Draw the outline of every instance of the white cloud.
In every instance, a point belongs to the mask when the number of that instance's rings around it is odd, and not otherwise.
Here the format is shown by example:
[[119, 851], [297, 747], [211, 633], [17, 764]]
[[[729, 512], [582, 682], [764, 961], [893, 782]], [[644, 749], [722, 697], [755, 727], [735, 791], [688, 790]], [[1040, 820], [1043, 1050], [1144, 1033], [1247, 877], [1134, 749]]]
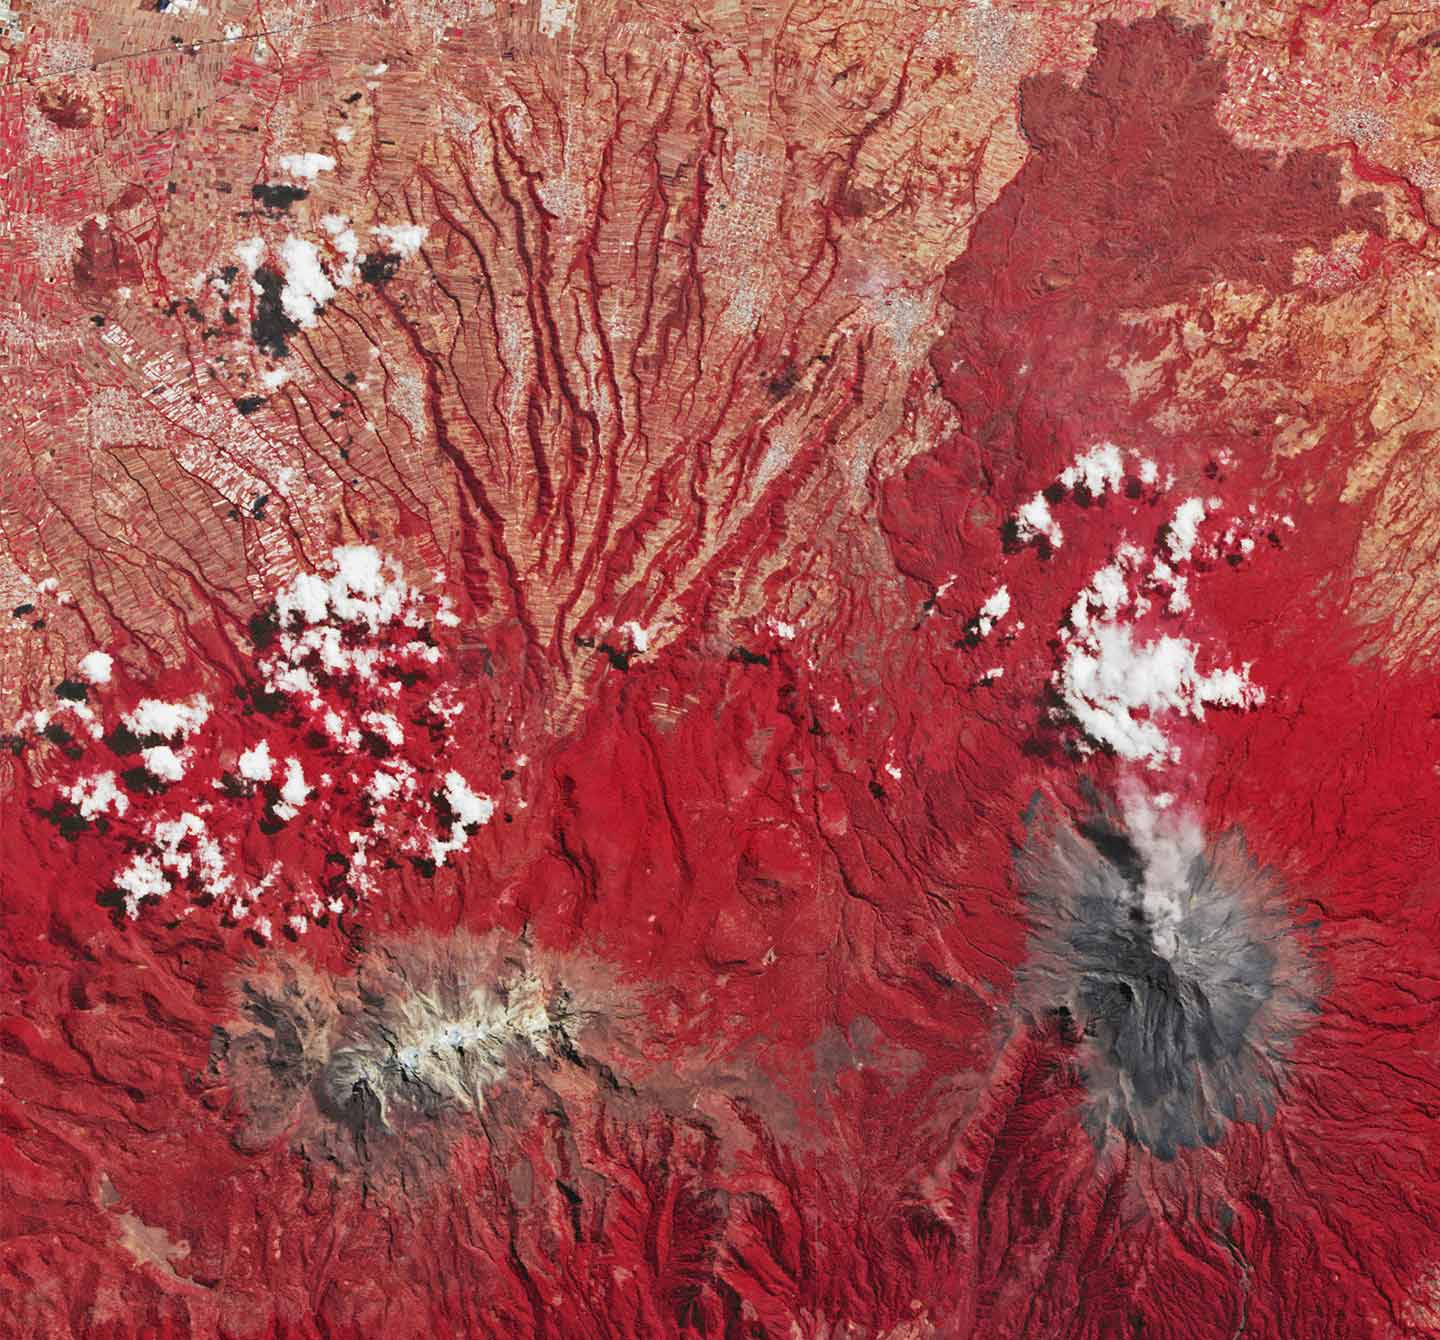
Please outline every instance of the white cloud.
[[136, 708], [122, 718], [123, 723], [137, 736], [157, 735], [170, 740], [178, 735], [187, 738], [202, 726], [209, 716], [210, 704], [204, 696], [197, 694], [185, 703], [172, 703], [154, 699], [142, 699]]
[[125, 895], [126, 914], [133, 919], [138, 917], [139, 905], [147, 897], [163, 896], [171, 890], [174, 878], [191, 879], [205, 892], [220, 896], [234, 884], [234, 878], [227, 873], [221, 847], [210, 835], [205, 821], [197, 815], [186, 813], [175, 819], [156, 822], [151, 831], [152, 852], [137, 854], [116, 877], [117, 886]]
[[261, 236], [254, 236], [236, 244], [235, 253], [245, 267], [248, 273], [253, 274], [260, 265], [265, 255], [267, 245]]
[[1118, 553], [1115, 561], [1101, 568], [1094, 573], [1089, 584], [1076, 598], [1071, 607], [1070, 620], [1073, 627], [1082, 632], [1091, 626], [1093, 611], [1109, 619], [1130, 600], [1130, 594], [1126, 569], [1133, 557], [1128, 546]]
[[146, 897], [160, 897], [169, 892], [172, 886], [159, 862], [150, 856], [138, 855], [116, 876], [115, 884], [125, 895], [124, 901], [127, 917], [137, 919], [140, 904]]
[[1082, 482], [1092, 495], [1098, 497], [1108, 489], [1118, 490], [1123, 480], [1124, 470], [1120, 449], [1113, 443], [1106, 442], [1094, 445], [1061, 473], [1059, 482], [1072, 489]]
[[301, 573], [279, 591], [277, 598], [277, 610], [283, 620], [288, 620], [296, 614], [305, 622], [313, 624], [325, 620], [329, 607], [329, 589], [322, 577], [309, 573]]
[[79, 663], [79, 671], [86, 680], [95, 684], [105, 684], [111, 680], [114, 659], [108, 654], [99, 650], [93, 651], [82, 657]]
[[343, 263], [336, 276], [336, 284], [342, 288], [352, 287], [358, 275], [358, 261], [360, 256], [359, 241], [345, 216], [338, 214], [327, 214], [321, 218], [322, 225], [329, 236], [332, 246], [343, 258]]
[[987, 636], [997, 622], [1008, 613], [1011, 607], [1011, 598], [1007, 587], [1002, 585], [983, 603], [975, 620], [975, 627], [980, 637]]
[[405, 736], [403, 727], [393, 715], [376, 711], [370, 711], [361, 716], [362, 723], [384, 739], [392, 747], [397, 748], [404, 744]]
[[[497, 804], [471, 786], [447, 761], [460, 742], [448, 735], [422, 786], [416, 769], [395, 754], [380, 763], [363, 750], [362, 723], [398, 747], [405, 743], [412, 708], [428, 708], [452, 724], [464, 708], [453, 686], [425, 687], [423, 673], [445, 654], [427, 633], [443, 598], [439, 591], [423, 593], [406, 582], [398, 561], [365, 544], [333, 549], [327, 572], [297, 574], [275, 592], [280, 626], [256, 662], [268, 689], [285, 693], [293, 711], [353, 755], [336, 782], [317, 765], [316, 781], [309, 780], [304, 760], [276, 744], [292, 735], [240, 741], [216, 759], [194, 748], [193, 734], [207, 724], [212, 705], [198, 692], [183, 702], [144, 699], [123, 720], [139, 738], [138, 761], [166, 782], [192, 777], [201, 761], [212, 765], [200, 782], [210, 799], [197, 804], [197, 814], [180, 814], [149, 796], [129, 850], [112, 869], [126, 912], [135, 918], [147, 901], [176, 891], [226, 893], [224, 904], [253, 921], [268, 880], [255, 885], [248, 871], [251, 847], [240, 848], [228, 822], [211, 833], [215, 813], [251, 813], [254, 784], [265, 782], [271, 815], [285, 821], [311, 811], [342, 833], [356, 818], [346, 810], [359, 803], [367, 833], [352, 833], [346, 888], [322, 897], [296, 883], [270, 911], [277, 929], [304, 911], [294, 905], [309, 896], [314, 913], [375, 895], [394, 854], [432, 855], [437, 866], [465, 847], [478, 827], [491, 821]], [[85, 818], [118, 813], [134, 820], [138, 801], [122, 792], [114, 772], [72, 782], [64, 794]], [[86, 705], [65, 702], [34, 715], [41, 726], [58, 712], [88, 712]], [[403, 691], [415, 688], [409, 669], [423, 672], [414, 704]], [[235, 777], [251, 783], [236, 793]], [[447, 801], [433, 801], [437, 785]], [[228, 791], [223, 769], [232, 770]]]
[[1189, 558], [1197, 539], [1199, 524], [1206, 515], [1206, 504], [1199, 498], [1191, 497], [1180, 504], [1170, 521], [1166, 540], [1172, 557], [1176, 562]]
[[375, 596], [383, 590], [385, 584], [384, 571], [385, 563], [379, 551], [371, 546], [347, 546], [332, 550], [332, 558], [336, 565], [343, 590], [366, 596]]
[[307, 785], [301, 763], [296, 757], [290, 757], [286, 759], [284, 779], [280, 788], [281, 803], [276, 805], [276, 812], [283, 818], [292, 819], [311, 794], [311, 788]]
[[123, 816], [129, 808], [129, 799], [116, 785], [116, 774], [112, 771], [105, 771], [80, 780], [68, 787], [61, 789], [61, 794], [78, 806], [81, 816], [88, 820], [98, 815], [113, 811], [118, 816]]
[[390, 773], [383, 771], [377, 771], [373, 776], [367, 788], [367, 794], [378, 804], [382, 804], [398, 792], [402, 785], [401, 779]]
[[362, 743], [362, 736], [358, 729], [348, 724], [343, 717], [332, 709], [327, 709], [323, 721], [324, 729], [330, 737], [352, 749], [359, 749]]
[[156, 777], [168, 782], [180, 781], [184, 775], [187, 755], [179, 754], [169, 746], [162, 745], [145, 748], [141, 752], [142, 761], [149, 772]]
[[403, 259], [411, 259], [417, 254], [428, 233], [428, 228], [422, 225], [401, 224], [399, 225], [380, 225], [371, 229], [372, 234], [379, 237], [389, 245], [391, 249]]
[[1178, 749], [1171, 745], [1160, 725], [1163, 714], [1174, 713], [1202, 720], [1206, 705], [1252, 708], [1264, 702], [1264, 692], [1248, 680], [1249, 667], [1217, 669], [1202, 675], [1196, 667], [1196, 647], [1186, 639], [1168, 636], [1138, 643], [1130, 626], [1104, 621], [1070, 644], [1056, 679], [1067, 709], [1089, 739], [1107, 747], [1123, 758], [1155, 766], [1178, 759]]
[[314, 181], [320, 171], [332, 171], [337, 163], [331, 155], [315, 152], [282, 154], [278, 160], [281, 170], [292, 176], [308, 181]]
[[273, 760], [270, 753], [268, 742], [263, 741], [240, 754], [237, 765], [240, 775], [248, 780], [261, 782], [270, 780], [273, 773]]
[[308, 240], [292, 236], [282, 243], [280, 251], [285, 270], [285, 282], [281, 294], [281, 305], [288, 316], [304, 329], [313, 326], [318, 308], [335, 297], [337, 291], [321, 267], [318, 249]]
[[1018, 509], [1014, 518], [1019, 538], [1024, 544], [1042, 536], [1057, 550], [1063, 544], [1063, 531], [1051, 514], [1048, 502], [1041, 493], [1037, 493], [1034, 497]]
[[[279, 590], [275, 604], [283, 624], [296, 620], [315, 626], [331, 619], [339, 623], [364, 623], [372, 633], [402, 617], [418, 626], [423, 621], [412, 609], [416, 593], [404, 580], [398, 564], [370, 546], [354, 545], [332, 549], [331, 561], [335, 571], [328, 579], [309, 573], [299, 574]], [[328, 669], [363, 668], [361, 653], [344, 647], [337, 628], [310, 630], [303, 648], [286, 634], [286, 652], [320, 651]]]
[[470, 788], [466, 780], [456, 771], [452, 770], [447, 773], [445, 780], [445, 793], [446, 799], [460, 824], [467, 827], [481, 826], [488, 823], [494, 812], [495, 804], [488, 796], [478, 795]]
[[457, 818], [447, 842], [433, 837], [429, 844], [430, 855], [437, 865], [443, 865], [450, 853], [461, 850], [467, 845], [470, 830], [488, 823], [495, 812], [495, 805], [489, 796], [475, 793], [461, 774], [451, 769], [445, 776], [444, 797]]

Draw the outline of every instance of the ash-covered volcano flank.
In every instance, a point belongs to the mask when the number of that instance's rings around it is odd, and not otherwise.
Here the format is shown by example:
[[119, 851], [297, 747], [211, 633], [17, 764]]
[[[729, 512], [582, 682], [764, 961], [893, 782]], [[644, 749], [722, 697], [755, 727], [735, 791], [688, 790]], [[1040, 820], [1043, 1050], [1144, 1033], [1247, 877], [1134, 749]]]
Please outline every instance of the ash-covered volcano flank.
[[1033, 923], [1028, 958], [1020, 977], [1019, 1002], [1035, 1021], [1046, 1020], [1077, 1046], [1088, 1092], [1083, 1122], [1098, 1147], [1112, 1130], [1168, 1161], [1182, 1147], [1217, 1144], [1230, 1121], [1266, 1124], [1273, 1115], [1290, 1044], [1315, 1010], [1309, 962], [1276, 881], [1250, 859], [1238, 831], [1207, 841], [1197, 824], [1134, 799], [1123, 817], [1095, 817], [1078, 826], [1037, 816], [1015, 861]]

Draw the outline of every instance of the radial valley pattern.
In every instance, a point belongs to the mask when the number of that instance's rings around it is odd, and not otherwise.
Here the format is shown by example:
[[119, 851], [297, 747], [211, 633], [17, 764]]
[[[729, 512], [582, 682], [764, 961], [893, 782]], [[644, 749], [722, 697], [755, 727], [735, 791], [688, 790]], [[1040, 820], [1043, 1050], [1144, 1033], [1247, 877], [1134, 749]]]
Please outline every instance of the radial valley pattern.
[[1440, 1336], [1440, 15], [1432, 3], [1152, 0], [281, 0], [11, 0], [0, 20], [0, 1340], [1421, 1340]]

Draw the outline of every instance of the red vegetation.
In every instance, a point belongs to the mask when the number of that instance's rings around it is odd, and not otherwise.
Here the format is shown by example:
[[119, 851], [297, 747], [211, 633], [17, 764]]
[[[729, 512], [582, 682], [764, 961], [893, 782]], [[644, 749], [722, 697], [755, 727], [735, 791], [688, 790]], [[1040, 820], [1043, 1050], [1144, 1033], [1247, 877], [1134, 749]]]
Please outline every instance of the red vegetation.
[[[16, 783], [1, 813], [0, 1333], [18, 1337], [223, 1337], [227, 1340], [429, 1340], [433, 1337], [1081, 1340], [1423, 1336], [1435, 1306], [1437, 1085], [1433, 870], [1440, 833], [1440, 680], [1427, 665], [1384, 669], [1380, 630], [1353, 618], [1349, 564], [1364, 519], [1341, 504], [1344, 454], [1276, 461], [1272, 424], [1220, 401], [1202, 432], [1154, 428], [1193, 350], [1135, 394], [1116, 368], [1145, 351], [1134, 309], [1194, 303], [1220, 282], [1288, 293], [1296, 251], [1383, 226], [1373, 200], [1341, 201], [1337, 161], [1315, 150], [1279, 158], [1234, 144], [1215, 121], [1224, 72], [1199, 31], [1162, 19], [1099, 26], [1094, 61], [1077, 89], [1051, 74], [1024, 81], [1020, 106], [1029, 155], [948, 270], [933, 366], [959, 427], [873, 489], [882, 561], [903, 573], [915, 618], [897, 626], [858, 595], [846, 626], [721, 636], [692, 593], [680, 635], [652, 654], [632, 635], [585, 647], [601, 666], [580, 702], [550, 702], [530, 629], [464, 637], [414, 592], [414, 624], [345, 610], [296, 619], [256, 601], [247, 627], [217, 618], [172, 680], [89, 685], [98, 736], [63, 694], [14, 737]], [[1131, 785], [1218, 835], [1237, 828], [1286, 914], [1316, 1007], [1292, 1043], [1254, 1049], [1279, 1098], [1273, 1121], [1242, 1114], [1214, 1147], [1172, 1151], [1087, 1132], [1082, 1041], [1017, 986], [1035, 930], [1013, 866], [1033, 797], [1077, 819]], [[1247, 664], [1266, 698], [1255, 711], [1135, 709], [1181, 751], [1152, 770], [1095, 747], [1056, 686], [1078, 595], [1127, 541], [1186, 580], [1189, 608], [1147, 607], [1146, 636], [1186, 638], [1213, 667]], [[458, 421], [438, 436], [432, 469], [461, 469], [466, 564], [483, 564], [478, 528], [502, 529], [463, 453], [476, 448]], [[106, 291], [142, 278], [129, 244], [91, 221], [74, 262], [76, 283]], [[173, 843], [166, 895], [126, 900], [115, 875], [164, 846], [154, 826], [181, 813], [206, 822]], [[146, 697], [179, 703], [200, 691], [211, 714], [192, 734], [114, 730]], [[1055, 484], [1077, 455], [1105, 440], [1126, 454], [1117, 487]], [[1064, 544], [1025, 543], [1005, 523], [1045, 489]], [[72, 787], [114, 770], [128, 803], [87, 815]], [[1179, 502], [1208, 500], [1196, 545], [1178, 556], [1166, 537]], [[784, 501], [730, 540], [763, 557]], [[328, 627], [344, 668], [283, 643]], [[217, 842], [235, 887], [205, 888], [203, 840]], [[176, 781], [136, 760], [158, 746], [189, 753]], [[981, 634], [976, 610], [1004, 584], [1011, 609]], [[264, 738], [275, 770], [247, 776], [240, 757]], [[521, 600], [519, 579], [496, 563], [486, 590]], [[381, 812], [379, 774], [416, 780]], [[299, 803], [283, 794], [289, 758], [308, 787]], [[543, 985], [544, 1016], [521, 1010], [531, 978]], [[838, 208], [847, 219], [874, 207], [859, 187]], [[694, 502], [662, 480], [656, 510]], [[803, 450], [839, 454], [843, 444], [821, 431]]]

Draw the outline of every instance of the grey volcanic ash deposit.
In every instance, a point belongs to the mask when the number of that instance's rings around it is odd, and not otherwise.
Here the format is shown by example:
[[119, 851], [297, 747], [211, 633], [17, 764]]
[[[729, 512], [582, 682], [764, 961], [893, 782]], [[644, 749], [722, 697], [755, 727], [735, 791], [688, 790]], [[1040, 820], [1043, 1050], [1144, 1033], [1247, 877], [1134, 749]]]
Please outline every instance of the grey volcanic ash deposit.
[[1025, 847], [1015, 858], [1033, 929], [1018, 992], [1022, 1008], [1033, 1018], [1054, 1018], [1078, 1046], [1088, 1094], [1083, 1121], [1098, 1147], [1111, 1131], [1167, 1160], [1181, 1147], [1217, 1144], [1230, 1121], [1266, 1124], [1273, 1116], [1292, 1041], [1315, 1011], [1313, 973], [1277, 880], [1251, 860], [1238, 831], [1207, 839], [1197, 823], [1135, 795], [1127, 799], [1123, 819], [1113, 813], [1074, 826], [1053, 816], [1033, 815]]

